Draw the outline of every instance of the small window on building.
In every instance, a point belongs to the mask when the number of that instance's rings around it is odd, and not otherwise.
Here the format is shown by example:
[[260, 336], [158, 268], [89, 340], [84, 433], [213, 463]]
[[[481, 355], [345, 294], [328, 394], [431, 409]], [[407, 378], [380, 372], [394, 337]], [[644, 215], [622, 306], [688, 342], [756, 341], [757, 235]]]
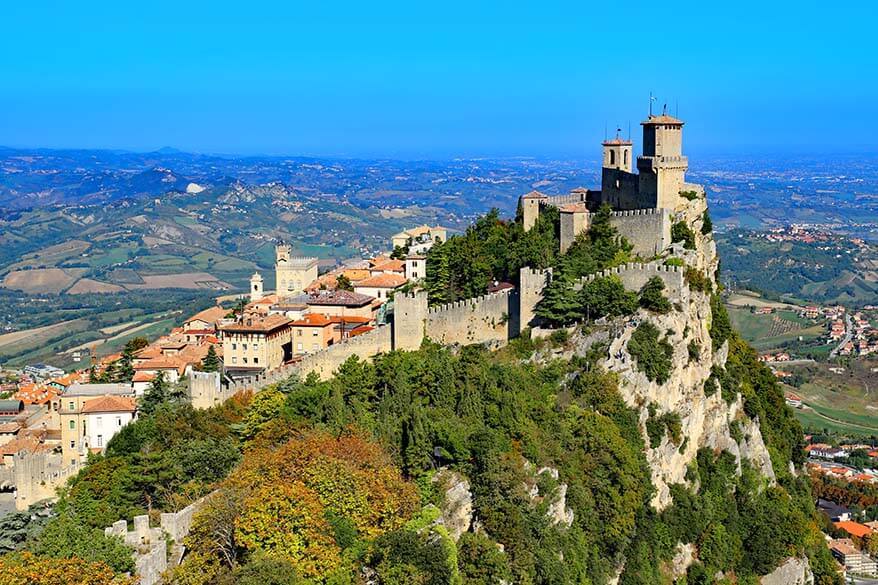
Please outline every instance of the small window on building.
[[122, 420], [121, 416], [117, 416], [116, 419], [117, 427], [121, 427], [122, 425]]
[[245, 352], [247, 349], [247, 344], [245, 343], [243, 345], [242, 343], [242, 348]]
[[248, 363], [248, 359], [247, 357], [243, 357], [243, 363], [246, 364]]
[[70, 447], [71, 449], [75, 448], [75, 440], [71, 440], [70, 443]]
[[69, 401], [69, 410], [73, 411], [74, 409], [75, 411], [75, 403], [71, 401], [70, 403]]
[[96, 426], [100, 427], [102, 424], [102, 417], [98, 416], [100, 417], [96, 417]]
[[234, 357], [233, 355], [232, 360], [232, 364], [237, 364], [237, 357]]
[[314, 350], [315, 351], [319, 349], [319, 347], [317, 343], [313, 343], [315, 344], [312, 344], [312, 350]]
[[74, 428], [75, 430], [75, 420], [70, 420], [69, 423], [69, 429], [73, 430]]
[[97, 435], [97, 445], [98, 447], [102, 447], [103, 445], [103, 439], [101, 434]]
[[258, 350], [258, 343], [254, 343], [253, 346], [253, 350], [256, 351]]
[[616, 163], [615, 155], [615, 151], [611, 150], [610, 149], [609, 155], [610, 153], [610, 165], [615, 165]]
[[255, 357], [253, 358], [254, 364], [258, 364], [259, 362], [259, 358], [257, 357]]
[[303, 345], [300, 341], [298, 344], [297, 342], [297, 351], [302, 351], [303, 349]]
[[629, 164], [628, 163], [628, 152], [626, 149], [623, 153], [623, 160], [625, 165]]
[[236, 343], [232, 343], [232, 350], [236, 350], [237, 349], [237, 345]]

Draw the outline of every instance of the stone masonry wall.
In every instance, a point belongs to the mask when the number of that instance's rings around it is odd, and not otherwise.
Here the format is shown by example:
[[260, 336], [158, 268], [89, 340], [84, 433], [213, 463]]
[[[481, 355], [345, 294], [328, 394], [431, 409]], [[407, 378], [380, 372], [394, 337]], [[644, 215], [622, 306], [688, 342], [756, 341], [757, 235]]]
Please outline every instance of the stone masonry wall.
[[619, 234], [627, 239], [633, 246], [634, 253], [647, 258], [654, 256], [671, 245], [671, 222], [668, 210], [660, 209], [638, 209], [634, 210], [613, 212], [610, 223], [618, 230]]
[[597, 273], [581, 278], [574, 288], [581, 289], [586, 283], [598, 278], [614, 275], [619, 277], [626, 290], [639, 291], [647, 281], [656, 276], [662, 279], [665, 285], [664, 295], [673, 303], [688, 303], [690, 296], [690, 292], [685, 280], [683, 269], [677, 266], [667, 266], [652, 262], [644, 264], [640, 263], [631, 263]]
[[294, 369], [302, 380], [311, 372], [315, 372], [323, 379], [327, 379], [351, 356], [356, 355], [363, 359], [371, 357], [379, 353], [391, 351], [391, 330], [389, 326], [381, 326], [367, 333], [356, 336], [320, 351], [305, 355]]
[[220, 405], [233, 395], [235, 392], [228, 387], [221, 384], [221, 375], [217, 372], [205, 372], [191, 371], [189, 377], [189, 387], [191, 402], [194, 408], [201, 409], [209, 408]]
[[517, 313], [517, 307], [512, 303], [518, 299], [518, 295], [508, 290], [445, 305], [429, 308], [426, 317], [426, 336], [432, 340], [442, 344], [459, 344], [464, 345], [491, 341], [505, 343], [510, 337], [510, 323], [513, 313]]

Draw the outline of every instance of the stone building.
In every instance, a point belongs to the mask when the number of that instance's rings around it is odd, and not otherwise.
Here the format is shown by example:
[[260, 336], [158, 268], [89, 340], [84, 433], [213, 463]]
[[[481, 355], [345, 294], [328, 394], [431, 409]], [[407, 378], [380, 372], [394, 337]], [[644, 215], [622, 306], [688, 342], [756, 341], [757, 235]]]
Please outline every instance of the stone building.
[[263, 317], [246, 315], [239, 321], [222, 327], [224, 368], [227, 374], [234, 376], [276, 368], [292, 358], [292, 321], [286, 316], [276, 314]]
[[276, 260], [275, 264], [276, 280], [275, 293], [280, 296], [290, 296], [300, 293], [314, 281], [318, 278], [318, 259], [314, 257], [293, 257], [291, 245], [279, 244], [276, 248]]
[[102, 452], [111, 438], [129, 423], [136, 418], [136, 404], [133, 386], [126, 384], [73, 384], [61, 398], [60, 413], [62, 461], [67, 465], [76, 465], [85, 461], [92, 450]]

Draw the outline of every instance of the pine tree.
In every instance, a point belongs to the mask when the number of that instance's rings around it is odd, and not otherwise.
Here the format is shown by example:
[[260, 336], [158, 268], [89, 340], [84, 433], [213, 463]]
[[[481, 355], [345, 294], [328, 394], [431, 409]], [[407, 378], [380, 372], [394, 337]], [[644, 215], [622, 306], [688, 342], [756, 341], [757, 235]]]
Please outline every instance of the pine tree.
[[221, 368], [221, 362], [216, 352], [214, 345], [210, 345], [206, 355], [202, 360], [201, 365], [201, 370], [205, 372], [218, 372]]
[[429, 299], [431, 304], [443, 304], [450, 301], [451, 293], [450, 289], [451, 283], [451, 278], [449, 256], [448, 252], [450, 244], [449, 242], [435, 244], [430, 250], [427, 257], [427, 266], [425, 283]]
[[582, 311], [583, 307], [578, 294], [573, 288], [573, 283], [563, 278], [557, 278], [552, 281], [546, 289], [544, 296], [535, 309], [535, 314], [554, 326], [567, 326], [583, 317]]
[[139, 409], [142, 414], [152, 414], [162, 404], [168, 401], [170, 397], [170, 385], [166, 379], [164, 372], [157, 373], [144, 394], [140, 399]]

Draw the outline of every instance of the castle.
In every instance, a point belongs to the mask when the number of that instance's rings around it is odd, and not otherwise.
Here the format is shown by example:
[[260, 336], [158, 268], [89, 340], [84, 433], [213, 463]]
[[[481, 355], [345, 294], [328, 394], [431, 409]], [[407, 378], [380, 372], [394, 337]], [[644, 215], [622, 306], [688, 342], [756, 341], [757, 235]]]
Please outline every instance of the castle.
[[581, 188], [574, 189], [567, 195], [551, 196], [535, 191], [523, 196], [520, 201], [525, 229], [530, 229], [535, 225], [541, 209], [546, 206], [556, 206], [560, 212], [560, 229], [561, 251], [566, 251], [578, 235], [588, 230], [591, 216], [604, 202], [613, 208], [611, 223], [632, 245], [634, 254], [646, 258], [654, 256], [671, 245], [671, 215], [689, 201], [681, 195], [689, 191], [701, 193], [702, 187], [685, 183], [685, 173], [688, 168], [688, 159], [682, 153], [682, 133], [683, 121], [663, 113], [662, 115], [651, 115], [641, 123], [643, 130], [643, 153], [636, 161], [638, 173], [632, 173], [633, 143], [617, 135], [603, 142], [602, 174], [600, 191]]
[[[542, 210], [550, 206], [558, 208], [560, 217], [560, 248], [565, 252], [579, 235], [588, 231], [594, 213], [606, 202], [612, 207], [611, 224], [630, 242], [637, 261], [612, 269], [606, 273], [618, 276], [627, 289], [637, 290], [651, 277], [663, 279], [670, 301], [686, 303], [690, 295], [682, 267], [665, 265], [661, 257], [670, 252], [694, 268], [709, 270], [698, 258], [703, 257], [672, 242], [671, 229], [673, 222], [682, 221], [697, 228], [707, 210], [703, 187], [684, 182], [689, 160], [682, 154], [682, 121], [662, 113], [643, 120], [643, 154], [636, 159], [637, 173], [633, 173], [633, 143], [618, 136], [603, 142], [602, 182], [600, 191], [578, 188], [565, 195], [550, 196], [533, 190], [519, 199], [525, 231], [534, 227]], [[534, 320], [535, 309], [552, 277], [551, 270], [538, 270], [526, 267], [521, 270], [517, 287], [441, 306], [429, 307], [426, 291], [394, 294], [390, 322], [348, 340], [305, 355], [299, 361], [236, 379], [230, 386], [218, 388], [213, 381], [203, 380], [204, 394], [212, 403], [239, 390], [257, 388], [296, 375], [303, 377], [312, 372], [326, 379], [351, 356], [366, 358], [387, 351], [417, 349], [425, 337], [443, 344], [463, 344], [484, 343], [497, 346], [519, 335], [524, 329], [538, 325]], [[288, 290], [304, 280], [303, 272], [313, 259], [290, 260], [288, 248], [278, 246], [278, 290]], [[576, 288], [583, 286], [593, 275], [576, 284]]]

